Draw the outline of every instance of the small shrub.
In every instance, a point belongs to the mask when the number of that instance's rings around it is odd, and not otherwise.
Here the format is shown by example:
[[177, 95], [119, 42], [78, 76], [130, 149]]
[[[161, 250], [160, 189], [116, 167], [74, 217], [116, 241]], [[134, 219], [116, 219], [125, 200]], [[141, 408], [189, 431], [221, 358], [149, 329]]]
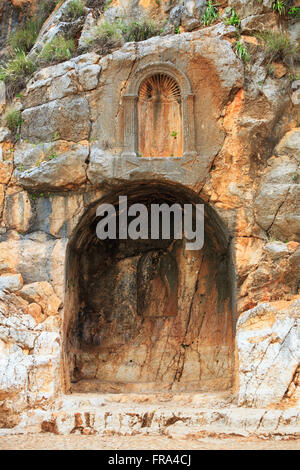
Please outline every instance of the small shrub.
[[298, 20], [300, 20], [300, 7], [291, 7], [288, 12], [288, 14], [289, 16]]
[[49, 43], [45, 45], [39, 57], [42, 62], [51, 63], [56, 62], [60, 62], [65, 60], [69, 60], [73, 55], [75, 51], [75, 44], [73, 39], [66, 39], [62, 36], [57, 36]]
[[288, 34], [275, 32], [271, 31], [265, 31], [257, 35], [257, 37], [265, 50], [269, 61], [282, 60], [296, 56], [299, 51], [296, 45], [293, 44]]
[[48, 18], [55, 8], [55, 7], [61, 3], [62, 3], [62, 0], [41, 0], [38, 2], [37, 8], [36, 15], [40, 20], [41, 26], [47, 18]]
[[140, 22], [130, 22], [126, 24], [121, 25], [123, 35], [126, 42], [137, 42], [146, 40], [152, 37], [160, 34], [161, 30], [157, 27], [153, 21], [144, 19]]
[[122, 46], [123, 42], [122, 32], [118, 21], [113, 24], [106, 20], [101, 20], [93, 30], [92, 29], [91, 35], [86, 41], [87, 47], [95, 51], [101, 55], [105, 55], [112, 51], [112, 50]]
[[108, 10], [110, 8], [112, 1], [113, 0], [106, 0], [104, 7], [104, 11], [103, 9], [104, 12]]
[[279, 14], [280, 15], [284, 15], [286, 10], [287, 5], [286, 4], [286, 0], [275, 0], [273, 4], [273, 10], [277, 11]]
[[275, 69], [274, 65], [270, 64], [267, 67], [267, 75], [271, 77], [273, 77], [275, 73]]
[[239, 15], [231, 8], [231, 16], [228, 17], [224, 19], [224, 23], [227, 25], [238, 26], [240, 26], [240, 22], [241, 23]]
[[85, 6], [83, 1], [81, 0], [71, 0], [68, 5], [67, 10], [67, 14], [70, 19], [74, 20], [79, 18], [84, 15], [85, 11]]
[[94, 29], [92, 33], [93, 36], [97, 38], [98, 37], [104, 37], [104, 38], [117, 40], [122, 38], [122, 32], [121, 23], [118, 21], [114, 21], [116, 22], [112, 23], [107, 20], [100, 20], [97, 25]]
[[11, 131], [15, 133], [18, 129], [20, 126], [22, 122], [21, 114], [18, 110], [11, 108], [12, 109], [8, 109], [4, 117], [4, 120], [6, 125]]
[[239, 41], [238, 40], [235, 44], [234, 49], [235, 52], [238, 57], [245, 63], [246, 63], [250, 60], [250, 56], [245, 45]]
[[214, 3], [210, 0], [206, 2], [206, 10], [201, 20], [203, 25], [206, 26], [210, 25], [216, 21], [219, 17], [219, 14], [218, 9], [216, 4], [212, 4]]
[[32, 18], [27, 20], [24, 27], [16, 30], [10, 37], [8, 42], [9, 46], [12, 51], [20, 51], [29, 52], [35, 43], [41, 26], [39, 18]]
[[5, 66], [0, 67], [0, 80], [4, 81], [7, 87], [7, 95], [9, 99], [13, 96], [25, 86], [27, 78], [35, 71], [36, 67], [34, 63], [31, 59], [27, 57], [24, 51], [16, 52], [16, 56], [9, 60]]

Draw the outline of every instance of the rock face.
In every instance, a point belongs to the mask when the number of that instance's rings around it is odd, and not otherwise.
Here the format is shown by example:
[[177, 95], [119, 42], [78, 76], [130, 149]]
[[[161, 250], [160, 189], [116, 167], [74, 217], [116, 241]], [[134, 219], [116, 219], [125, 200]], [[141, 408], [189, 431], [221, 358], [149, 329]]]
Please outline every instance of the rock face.
[[298, 384], [297, 378], [300, 356], [300, 302], [297, 300], [278, 310], [270, 304], [262, 304], [243, 314], [238, 321], [237, 345], [240, 359], [239, 364], [239, 404], [262, 408], [267, 405], [279, 403], [286, 398], [291, 398]]
[[[68, 16], [69, 0], [58, 6], [43, 27], [29, 56], [37, 58], [42, 47], [56, 37], [70, 35], [78, 41], [79, 51], [86, 50], [84, 43], [99, 19], [122, 21], [123, 7], [132, 21], [151, 18], [166, 28], [162, 35], [138, 42], [128, 42], [107, 55], [88, 51], [67, 61], [38, 69], [14, 103], [23, 118], [19, 128], [9, 130], [4, 118], [0, 130], [0, 428], [22, 430], [36, 417], [42, 431], [61, 432], [94, 428], [67, 414], [54, 415], [61, 394], [73, 392], [228, 392], [228, 400], [241, 406], [240, 419], [227, 410], [220, 421], [252, 418], [253, 428], [277, 428], [277, 420], [297, 420], [300, 395], [299, 287], [300, 283], [300, 230], [299, 105], [292, 102], [288, 64], [274, 59], [272, 73], [265, 52], [254, 37], [258, 28], [278, 29], [278, 16], [271, 1], [230, 1], [223, 5], [213, 23], [204, 28], [202, 18], [208, 5], [201, 1], [153, 2], [115, 1], [111, 6], [89, 0], [77, 19]], [[97, 219], [96, 210], [100, 203], [111, 204], [120, 217], [119, 196], [127, 195], [133, 204], [204, 204], [204, 246], [198, 251], [185, 250], [187, 239], [175, 238], [100, 240], [96, 236]], [[233, 9], [241, 18], [240, 44], [253, 46], [252, 58], [246, 65], [237, 55], [236, 26], [225, 24]], [[97, 429], [128, 429], [118, 424], [110, 424], [106, 414], [99, 411]], [[271, 413], [246, 408], [265, 408], [282, 407], [288, 410]], [[0, 113], [7, 109], [3, 86], [0, 90]], [[164, 421], [161, 430], [176, 423]], [[153, 422], [147, 414], [141, 423]], [[204, 414], [195, 421], [199, 425]]]

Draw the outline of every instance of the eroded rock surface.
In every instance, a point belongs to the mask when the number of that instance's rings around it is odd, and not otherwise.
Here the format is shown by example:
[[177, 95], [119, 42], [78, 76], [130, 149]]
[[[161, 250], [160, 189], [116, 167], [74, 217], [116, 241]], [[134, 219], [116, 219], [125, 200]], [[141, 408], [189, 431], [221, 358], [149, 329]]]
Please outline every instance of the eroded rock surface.
[[[277, 57], [271, 62], [255, 36], [261, 29], [288, 30], [294, 45], [299, 41], [299, 28], [293, 19], [286, 25], [274, 10], [272, 1], [231, 0], [223, 4], [211, 25], [203, 27], [204, 1], [149, 2], [116, 1], [104, 7], [104, 3], [90, 0], [77, 20], [68, 15], [69, 0], [58, 6], [42, 28], [29, 57], [37, 59], [43, 46], [56, 37], [74, 38], [82, 54], [64, 62], [39, 69], [12, 103], [22, 116], [22, 126], [9, 130], [4, 118], [0, 128], [0, 427], [25, 432], [89, 433], [114, 432], [177, 432], [183, 426], [208, 432], [237, 429], [244, 434], [274, 435], [278, 432], [294, 435], [299, 418], [300, 374], [299, 285], [300, 281], [299, 106], [292, 101], [291, 75], [297, 73], [297, 55], [293, 71], [290, 62]], [[205, 247], [197, 253], [184, 251], [184, 242], [173, 240], [101, 243], [96, 238], [96, 208], [100, 201], [117, 204], [118, 196], [128, 194], [137, 203], [172, 202], [205, 203]], [[165, 393], [227, 390], [228, 399], [209, 403], [219, 412], [199, 411], [177, 413], [174, 407], [156, 416], [154, 408], [134, 410], [132, 405], [120, 411], [108, 400], [110, 411], [82, 411], [82, 407], [100, 406], [101, 397], [87, 403], [84, 398], [58, 398], [71, 390], [107, 392], [160, 391]], [[86, 41], [99, 19], [124, 21], [124, 7], [129, 21], [153, 18], [162, 27], [161, 35], [144, 41], [119, 44], [108, 54], [88, 52]], [[154, 94], [148, 77], [170, 77], [173, 94], [158, 86]], [[3, 18], [11, 18], [12, 29], [24, 20], [16, 14], [17, 5], [0, 7]], [[252, 57], [246, 64], [238, 57], [236, 35]], [[240, 15], [241, 26], [225, 24], [233, 10]], [[7, 110], [4, 87], [0, 85], [0, 114]], [[0, 33], [0, 47], [3, 51], [11, 33], [6, 29]], [[146, 104], [136, 106], [141, 90]], [[142, 120], [154, 119], [159, 107], [159, 124]], [[188, 398], [185, 404], [197, 407], [200, 403]], [[287, 410], [252, 410], [276, 406]], [[240, 408], [231, 409], [237, 396]]]

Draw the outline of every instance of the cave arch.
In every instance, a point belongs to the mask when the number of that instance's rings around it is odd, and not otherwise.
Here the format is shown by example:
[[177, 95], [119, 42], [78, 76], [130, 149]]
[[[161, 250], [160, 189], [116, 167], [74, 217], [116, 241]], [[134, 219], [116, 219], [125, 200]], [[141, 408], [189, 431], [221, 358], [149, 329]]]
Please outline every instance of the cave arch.
[[[209, 205], [205, 205], [205, 246], [198, 252], [184, 251], [183, 240], [127, 240], [99, 241], [96, 236], [96, 209], [100, 203], [110, 203], [117, 207], [119, 195], [127, 195], [129, 204], [137, 203], [198, 204], [203, 202], [194, 192], [176, 183], [136, 181], [125, 185], [121, 184], [107, 191], [105, 195], [90, 206], [75, 230], [68, 246], [66, 273], [66, 296], [64, 326], [64, 346], [66, 389], [81, 392], [153, 392], [165, 390], [182, 391], [211, 391], [228, 389], [233, 385], [234, 354], [233, 335], [234, 323], [234, 277], [230, 248], [231, 242], [230, 235], [220, 218]], [[166, 289], [166, 281], [171, 289]]]

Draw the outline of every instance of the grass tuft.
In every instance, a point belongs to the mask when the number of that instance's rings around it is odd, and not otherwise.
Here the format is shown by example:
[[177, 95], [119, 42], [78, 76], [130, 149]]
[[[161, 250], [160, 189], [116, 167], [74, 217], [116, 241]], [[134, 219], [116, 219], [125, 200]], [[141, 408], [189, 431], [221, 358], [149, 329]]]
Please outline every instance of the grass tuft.
[[66, 39], [62, 36], [56, 36], [52, 41], [45, 45], [39, 57], [41, 63], [49, 63], [49, 64], [63, 61], [71, 59], [73, 57], [75, 50], [75, 43], [73, 39]]
[[208, 26], [214, 23], [219, 17], [219, 13], [217, 5], [215, 4], [210, 0], [206, 2], [206, 10], [203, 16], [201, 21], [204, 26]]
[[8, 109], [4, 117], [4, 119], [6, 126], [12, 131], [10, 132], [16, 133], [22, 122], [21, 113], [17, 109], [11, 108], [9, 109]]
[[264, 31], [256, 36], [265, 50], [269, 61], [279, 60], [283, 60], [295, 57], [299, 52], [299, 48], [294, 44], [292, 42], [288, 34], [284, 33], [269, 31]]
[[247, 48], [241, 41], [237, 41], [234, 46], [234, 50], [237, 56], [245, 63], [246, 63], [250, 60], [250, 56], [248, 52]]
[[85, 12], [85, 4], [83, 0], [71, 0], [68, 5], [67, 10], [67, 14], [70, 19], [71, 20], [75, 20], [83, 16]]

